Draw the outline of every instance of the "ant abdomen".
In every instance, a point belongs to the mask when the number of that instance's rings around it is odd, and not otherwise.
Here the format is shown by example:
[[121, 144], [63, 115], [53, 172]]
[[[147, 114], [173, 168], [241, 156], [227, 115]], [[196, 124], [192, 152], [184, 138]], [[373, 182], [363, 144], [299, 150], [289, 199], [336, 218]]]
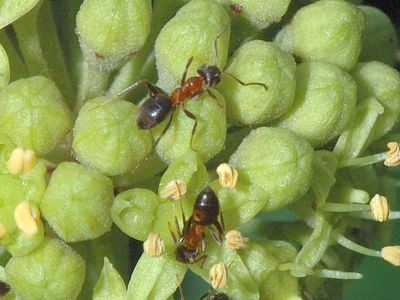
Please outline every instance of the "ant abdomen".
[[219, 203], [217, 196], [213, 190], [209, 187], [207, 187], [201, 191], [197, 198], [195, 202], [193, 212], [195, 222], [204, 226], [209, 226], [216, 223], [219, 215], [220, 210]]
[[143, 102], [139, 109], [137, 117], [137, 126], [142, 129], [149, 129], [161, 123], [172, 110], [172, 103], [168, 96], [161, 94], [155, 94], [157, 95], [150, 96], [147, 100]]

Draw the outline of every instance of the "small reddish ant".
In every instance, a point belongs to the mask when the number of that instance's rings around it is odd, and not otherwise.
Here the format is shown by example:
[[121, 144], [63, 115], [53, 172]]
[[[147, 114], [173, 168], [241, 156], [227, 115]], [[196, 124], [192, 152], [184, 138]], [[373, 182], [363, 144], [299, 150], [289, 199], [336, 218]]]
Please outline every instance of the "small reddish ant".
[[[181, 232], [176, 216], [175, 217], [175, 224], [177, 233], [179, 236], [179, 241], [177, 238], [173, 230], [170, 228], [171, 235], [174, 241], [177, 246], [176, 251], [176, 259], [183, 263], [193, 264], [203, 259], [205, 260], [207, 256], [205, 253], [206, 249], [206, 239], [205, 232], [206, 226], [210, 231], [211, 235], [218, 245], [222, 245], [224, 233], [223, 219], [220, 210], [219, 201], [215, 193], [211, 188], [207, 186], [199, 194], [194, 204], [192, 214], [187, 221], [181, 204], [183, 227]], [[217, 220], [220, 215], [221, 223]]]
[[227, 294], [220, 292], [217, 291], [212, 289], [207, 293], [202, 296], [201, 297], [199, 300], [229, 300], [229, 298]]
[[[262, 83], [245, 83], [232, 74], [220, 70], [217, 65], [204, 64], [197, 69], [198, 75], [186, 79], [188, 70], [193, 60], [192, 56], [188, 61], [181, 79], [180, 86], [174, 89], [169, 96], [165, 91], [146, 80], [139, 80], [118, 93], [119, 97], [135, 89], [140, 85], [145, 85], [149, 91], [150, 96], [142, 104], [139, 108], [137, 119], [137, 126], [141, 129], [150, 129], [164, 121], [168, 114], [171, 113], [169, 120], [158, 138], [153, 145], [153, 149], [155, 148], [163, 135], [168, 129], [173, 118], [173, 114], [178, 107], [181, 106], [186, 116], [194, 120], [194, 124], [192, 130], [190, 145], [192, 147], [193, 138], [197, 125], [196, 116], [185, 108], [186, 101], [198, 96], [207, 91], [209, 95], [218, 101], [209, 88], [214, 86], [220, 83], [222, 75], [228, 75], [234, 79], [243, 86], [258, 85], [263, 87], [268, 90], [266, 85]], [[217, 41], [225, 31], [225, 30], [214, 40], [214, 47], [218, 58]]]

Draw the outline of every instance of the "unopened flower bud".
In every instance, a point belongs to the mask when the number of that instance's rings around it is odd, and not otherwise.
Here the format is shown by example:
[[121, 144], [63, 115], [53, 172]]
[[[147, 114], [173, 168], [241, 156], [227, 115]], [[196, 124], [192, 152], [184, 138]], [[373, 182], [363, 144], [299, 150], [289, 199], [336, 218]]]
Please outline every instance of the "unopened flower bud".
[[156, 256], [160, 256], [165, 250], [165, 248], [164, 243], [158, 234], [154, 233], [149, 233], [147, 240], [143, 243], [143, 247], [144, 251], [145, 252], [150, 256], [154, 257]]
[[377, 194], [371, 199], [370, 204], [372, 216], [372, 217], [375, 221], [382, 222], [387, 221], [388, 218], [390, 213], [390, 209], [386, 197]]
[[11, 154], [6, 164], [8, 170], [11, 175], [15, 175], [24, 172], [24, 173], [28, 172], [35, 166], [36, 162], [36, 156], [33, 150], [29, 149], [25, 150], [19, 147], [15, 149], [14, 149]]
[[386, 156], [384, 163], [387, 166], [396, 166], [400, 165], [400, 148], [398, 143], [396, 142], [390, 142], [386, 145], [389, 149], [389, 150]]
[[400, 246], [388, 246], [381, 249], [381, 254], [383, 259], [396, 266], [400, 266]]
[[238, 230], [229, 230], [225, 235], [225, 242], [228, 248], [235, 250], [242, 248], [247, 247], [247, 243], [249, 242], [249, 239], [244, 237], [243, 236]]
[[222, 262], [212, 266], [209, 271], [209, 279], [211, 282], [212, 287], [215, 289], [223, 288], [227, 285], [226, 284], [228, 277], [228, 270], [226, 266], [223, 262]]
[[234, 188], [236, 185], [238, 177], [238, 173], [236, 169], [226, 163], [222, 163], [217, 167], [216, 171], [219, 177], [219, 182], [222, 187], [227, 188]]
[[32, 208], [28, 201], [23, 201], [19, 203], [15, 209], [14, 213], [14, 217], [16, 222], [17, 227], [26, 234], [26, 235], [31, 236], [35, 235], [38, 231], [39, 229], [38, 224], [39, 216], [38, 211]]
[[185, 182], [182, 180], [173, 180], [169, 182], [168, 182], [164, 188], [160, 191], [160, 194], [161, 198], [170, 198], [177, 199], [181, 198], [185, 194], [187, 190], [187, 186]]

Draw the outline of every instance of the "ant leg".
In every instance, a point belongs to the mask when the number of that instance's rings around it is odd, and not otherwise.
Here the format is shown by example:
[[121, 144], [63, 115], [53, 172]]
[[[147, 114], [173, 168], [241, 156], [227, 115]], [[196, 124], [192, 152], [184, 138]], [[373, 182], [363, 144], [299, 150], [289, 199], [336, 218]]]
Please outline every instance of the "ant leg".
[[200, 258], [196, 259], [195, 263], [199, 262], [200, 260], [204, 260], [203, 261], [200, 267], [202, 268], [200, 269], [202, 269], [206, 259], [207, 259], [208, 255], [204, 254], [206, 255], [202, 255]]
[[222, 74], [227, 75], [231, 77], [237, 81], [237, 82], [243, 86], [258, 85], [264, 87], [265, 90], [268, 91], [268, 87], [265, 84], [261, 83], [254, 82], [246, 83], [242, 81], [232, 74], [225, 72]]
[[174, 113], [174, 109], [171, 113], [170, 117], [167, 124], [163, 130], [158, 138], [153, 145], [148, 155], [146, 156], [137, 163], [131, 171], [130, 173], [134, 173], [139, 166], [143, 163], [148, 160], [153, 153], [154, 150], [161, 139], [170, 126], [171, 125]]
[[172, 223], [168, 222], [168, 225], [171, 236], [173, 239], [175, 244], [178, 244], [178, 241], [174, 232], [172, 228], [171, 229], [171, 224]]
[[220, 212], [219, 216], [220, 214], [221, 223], [219, 225], [221, 226], [223, 234], [225, 231], [225, 226], [223, 216], [221, 210]]
[[153, 84], [147, 80], [138, 80], [117, 94], [118, 98], [119, 97], [126, 94], [135, 89], [139, 86], [141, 85], [145, 85], [149, 92], [152, 96], [156, 94], [164, 94], [166, 95], [165, 91]]
[[217, 103], [219, 107], [224, 108], [224, 105], [222, 104], [221, 103], [215, 95], [215, 94], [211, 92], [211, 90], [207, 88], [206, 90], [209, 95], [216, 100]]
[[207, 242], [205, 234], [204, 233], [201, 241], [201, 246], [203, 247], [201, 247], [203, 254], [206, 250], [207, 246]]
[[[215, 242], [220, 246], [222, 245], [223, 241], [223, 236], [221, 235], [220, 228], [215, 224], [213, 225], [215, 225], [217, 229], [211, 226], [208, 227], [211, 234]], [[217, 221], [218, 225], [220, 224]]]
[[190, 146], [191, 150], [195, 151], [192, 146], [194, 134], [195, 134], [197, 126], [198, 123], [195, 115], [189, 111], [183, 106], [182, 105], [183, 112], [184, 110], [185, 115], [193, 120], [194, 120], [194, 124], [192, 128], [190, 143]]
[[182, 76], [181, 81], [181, 86], [183, 86], [185, 81], [186, 81], [186, 78], [188, 70], [193, 60], [193, 57], [191, 57], [188, 61], [186, 65], [185, 70]]

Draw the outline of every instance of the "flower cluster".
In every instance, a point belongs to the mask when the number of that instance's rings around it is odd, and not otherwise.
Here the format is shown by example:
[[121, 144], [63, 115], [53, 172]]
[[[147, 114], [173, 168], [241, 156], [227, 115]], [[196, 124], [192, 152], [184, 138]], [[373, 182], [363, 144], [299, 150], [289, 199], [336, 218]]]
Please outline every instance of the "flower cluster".
[[[301, 299], [304, 295], [332, 299], [341, 295], [341, 289], [337, 289], [327, 296], [324, 291], [331, 279], [362, 279], [362, 274], [354, 272], [357, 253], [379, 258], [400, 267], [400, 247], [380, 238], [381, 250], [369, 249], [374, 238], [362, 239], [355, 231], [373, 237], [376, 231], [372, 221], [381, 223], [400, 218], [400, 212], [392, 210], [394, 184], [391, 170], [400, 164], [399, 128], [396, 124], [400, 111], [400, 75], [392, 66], [397, 48], [396, 33], [388, 17], [378, 10], [355, 1], [335, 0], [306, 1], [220, 0], [72, 0], [54, 3], [48, 0], [4, 1], [0, 8], [0, 288], [6, 299], [156, 299], [170, 299], [179, 291], [191, 299], [198, 296], [181, 289], [182, 282], [206, 281], [213, 289], [209, 294], [238, 299]], [[144, 243], [132, 248], [132, 239]], [[188, 269], [196, 274], [184, 278]]]

